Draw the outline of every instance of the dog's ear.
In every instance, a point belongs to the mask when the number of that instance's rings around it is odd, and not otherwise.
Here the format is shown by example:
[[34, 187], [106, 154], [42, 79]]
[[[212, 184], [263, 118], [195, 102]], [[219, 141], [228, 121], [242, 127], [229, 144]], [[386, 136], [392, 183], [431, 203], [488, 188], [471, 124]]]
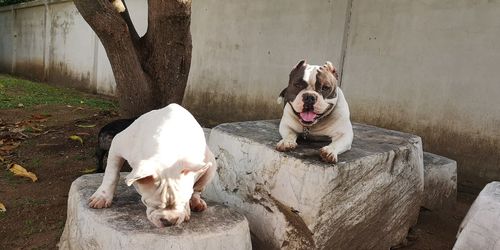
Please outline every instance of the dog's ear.
[[338, 81], [338, 73], [336, 67], [334, 66], [333, 65], [330, 61], [328, 61], [321, 67], [331, 72]]
[[280, 93], [278, 98], [277, 101], [278, 104], [282, 104], [284, 101], [285, 96], [287, 89], [286, 87], [285, 89], [283, 89]]
[[302, 59], [302, 60], [298, 62], [298, 64], [292, 69], [298, 69], [302, 67], [307, 64], [306, 59]]
[[147, 184], [145, 183], [153, 182], [153, 184], [156, 177], [157, 179], [157, 174], [153, 164], [149, 164], [148, 165], [147, 160], [144, 160], [139, 163], [137, 167], [133, 168], [133, 170], [127, 176], [125, 181], [127, 185], [127, 186], [131, 186], [136, 181], [142, 184]]
[[212, 165], [211, 161], [207, 163], [204, 163], [194, 164], [187, 166], [184, 165], [181, 170], [181, 174], [182, 174], [186, 175], [190, 173], [199, 174], [203, 173], [209, 169]]

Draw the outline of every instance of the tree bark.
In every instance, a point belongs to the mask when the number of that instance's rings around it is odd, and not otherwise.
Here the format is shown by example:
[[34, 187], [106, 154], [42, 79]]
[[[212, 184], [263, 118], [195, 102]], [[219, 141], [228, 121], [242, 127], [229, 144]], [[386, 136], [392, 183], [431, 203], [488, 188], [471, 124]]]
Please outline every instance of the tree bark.
[[163, 107], [171, 103], [182, 103], [190, 67], [192, 46], [190, 30], [191, 0], [148, 0], [148, 28], [146, 34], [140, 38], [131, 20], [127, 9], [120, 14], [113, 6], [110, 0], [75, 0], [74, 2], [81, 15], [96, 33], [103, 45], [110, 61], [117, 86], [117, 94], [122, 111], [129, 116], [134, 116], [142, 114], [151, 110]]

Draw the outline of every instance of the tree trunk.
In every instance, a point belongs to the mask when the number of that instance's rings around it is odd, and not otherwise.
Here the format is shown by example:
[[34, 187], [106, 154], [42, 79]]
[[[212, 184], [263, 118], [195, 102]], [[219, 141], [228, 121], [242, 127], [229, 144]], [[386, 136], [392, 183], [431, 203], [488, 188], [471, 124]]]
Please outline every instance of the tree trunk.
[[129, 116], [134, 116], [142, 114], [151, 110], [163, 107], [171, 103], [181, 104], [184, 94], [190, 67], [192, 46], [190, 30], [191, 0], [148, 0], [148, 28], [146, 34], [140, 38], [132, 23], [127, 8], [121, 13], [114, 7], [112, 2], [121, 2], [118, 0], [74, 0], [75, 5], [83, 17], [100, 38], [111, 64], [117, 87], [117, 94], [122, 111]]

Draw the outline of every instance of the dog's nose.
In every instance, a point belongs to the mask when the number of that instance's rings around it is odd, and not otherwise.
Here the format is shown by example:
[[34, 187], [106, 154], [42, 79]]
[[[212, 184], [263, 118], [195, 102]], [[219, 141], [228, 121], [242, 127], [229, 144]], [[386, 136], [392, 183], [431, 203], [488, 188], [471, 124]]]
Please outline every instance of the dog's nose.
[[314, 104], [316, 101], [316, 97], [315, 95], [306, 93], [306, 94], [303, 95], [303, 100], [304, 104]]
[[168, 227], [173, 225], [175, 224], [169, 221], [170, 220], [164, 219], [163, 218], [161, 219], [160, 220], [164, 226]]

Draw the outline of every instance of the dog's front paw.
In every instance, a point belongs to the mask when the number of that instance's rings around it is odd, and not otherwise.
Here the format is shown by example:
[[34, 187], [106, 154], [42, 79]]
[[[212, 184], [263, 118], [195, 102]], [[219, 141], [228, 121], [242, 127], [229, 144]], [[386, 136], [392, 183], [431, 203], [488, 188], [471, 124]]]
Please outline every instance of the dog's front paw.
[[277, 150], [283, 152], [292, 150], [296, 148], [297, 147], [297, 143], [294, 141], [283, 139], [280, 141], [279, 141], [276, 147]]
[[190, 200], [190, 207], [191, 211], [197, 212], [201, 212], [207, 209], [207, 205], [205, 201], [198, 195], [193, 195], [191, 199]]
[[323, 161], [330, 163], [337, 163], [338, 158], [337, 157], [337, 153], [328, 146], [326, 146], [320, 149], [320, 155]]
[[113, 198], [113, 194], [114, 193], [109, 190], [104, 189], [106, 188], [99, 187], [95, 193], [89, 198], [89, 207], [98, 209], [110, 207]]

